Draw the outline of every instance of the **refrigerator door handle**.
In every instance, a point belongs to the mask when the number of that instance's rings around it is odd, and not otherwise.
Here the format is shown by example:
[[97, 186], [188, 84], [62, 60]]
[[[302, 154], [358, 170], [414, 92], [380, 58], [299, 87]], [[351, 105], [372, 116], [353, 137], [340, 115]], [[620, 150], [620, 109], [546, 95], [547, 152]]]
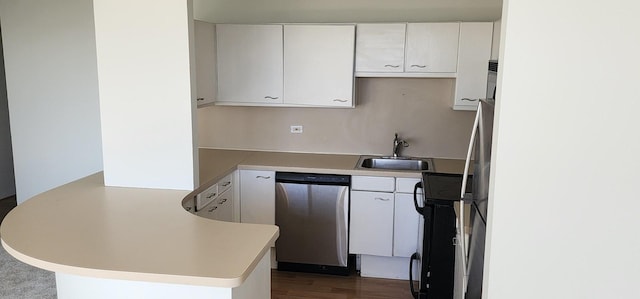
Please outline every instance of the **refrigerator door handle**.
[[337, 253], [340, 265], [346, 267], [348, 262], [348, 219], [349, 211], [348, 213], [349, 193], [349, 186], [341, 186], [338, 193], [338, 197], [336, 203], [336, 243], [338, 252]]
[[464, 196], [466, 192], [466, 188], [470, 162], [474, 144], [480, 119], [480, 116], [482, 112], [482, 103], [479, 103], [471, 134], [465, 165], [462, 181], [462, 184], [460, 194], [459, 211], [460, 215], [458, 217], [458, 230], [460, 235], [459, 246], [461, 246], [463, 251], [462, 258], [463, 277], [462, 286], [463, 294], [466, 293], [467, 277], [467, 266], [468, 249], [465, 240], [465, 224], [464, 217], [465, 213], [464, 208]]

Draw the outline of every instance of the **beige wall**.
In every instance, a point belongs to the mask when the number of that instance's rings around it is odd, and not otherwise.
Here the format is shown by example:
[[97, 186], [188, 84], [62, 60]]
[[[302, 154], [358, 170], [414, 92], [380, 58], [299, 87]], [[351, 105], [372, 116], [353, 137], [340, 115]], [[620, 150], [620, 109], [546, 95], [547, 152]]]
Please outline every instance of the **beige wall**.
[[[411, 144], [404, 151], [404, 155], [451, 158], [463, 158], [466, 154], [471, 127], [475, 116], [475, 112], [455, 111], [451, 109], [455, 81], [451, 79], [366, 78], [359, 78], [357, 82], [357, 105], [355, 109], [245, 107], [212, 106], [198, 109], [199, 142], [201, 147], [331, 153], [375, 154], [386, 155], [391, 153], [394, 132], [397, 132]], [[290, 134], [290, 125], [304, 125], [303, 134]]]

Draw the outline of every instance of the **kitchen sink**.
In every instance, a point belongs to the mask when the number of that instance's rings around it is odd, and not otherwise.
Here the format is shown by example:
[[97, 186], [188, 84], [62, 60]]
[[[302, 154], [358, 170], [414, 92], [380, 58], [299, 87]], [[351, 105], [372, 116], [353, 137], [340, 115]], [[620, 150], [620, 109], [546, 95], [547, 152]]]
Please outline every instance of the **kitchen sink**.
[[423, 171], [432, 170], [432, 160], [427, 158], [401, 157], [391, 157], [369, 156], [364, 156], [359, 159], [358, 166], [359, 168], [392, 170], [417, 171]]

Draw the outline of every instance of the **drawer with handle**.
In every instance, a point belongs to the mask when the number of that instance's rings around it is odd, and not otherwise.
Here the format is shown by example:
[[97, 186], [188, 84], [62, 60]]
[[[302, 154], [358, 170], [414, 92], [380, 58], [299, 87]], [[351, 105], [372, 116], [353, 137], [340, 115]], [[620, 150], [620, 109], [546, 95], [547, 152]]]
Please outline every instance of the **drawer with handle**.
[[218, 190], [218, 184], [214, 184], [201, 193], [196, 196], [196, 211], [198, 211], [202, 209], [214, 200], [216, 199], [219, 193]]
[[217, 183], [218, 187], [218, 193], [221, 194], [232, 187], [233, 183], [233, 174], [229, 174], [226, 176]]

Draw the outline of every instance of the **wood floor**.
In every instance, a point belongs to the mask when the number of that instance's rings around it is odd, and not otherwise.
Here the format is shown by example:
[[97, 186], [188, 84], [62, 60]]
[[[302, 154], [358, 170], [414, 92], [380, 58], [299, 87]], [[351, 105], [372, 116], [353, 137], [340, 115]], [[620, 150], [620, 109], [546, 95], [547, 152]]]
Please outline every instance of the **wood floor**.
[[412, 299], [408, 282], [403, 280], [394, 280], [358, 277], [355, 273], [347, 277], [343, 276], [337, 276], [290, 272], [285, 272], [274, 270], [272, 272], [272, 299], [315, 298], [329, 298], [333, 299], [354, 298], [387, 299]]
[[[368, 278], [363, 278], [354, 273], [349, 276], [339, 276], [281, 271], [272, 270], [272, 299], [306, 299], [310, 298], [351, 299], [363, 298], [372, 299], [412, 299], [408, 282], [403, 280], [395, 280]], [[16, 198], [14, 196], [0, 200], [0, 223], [9, 211], [16, 206]]]

